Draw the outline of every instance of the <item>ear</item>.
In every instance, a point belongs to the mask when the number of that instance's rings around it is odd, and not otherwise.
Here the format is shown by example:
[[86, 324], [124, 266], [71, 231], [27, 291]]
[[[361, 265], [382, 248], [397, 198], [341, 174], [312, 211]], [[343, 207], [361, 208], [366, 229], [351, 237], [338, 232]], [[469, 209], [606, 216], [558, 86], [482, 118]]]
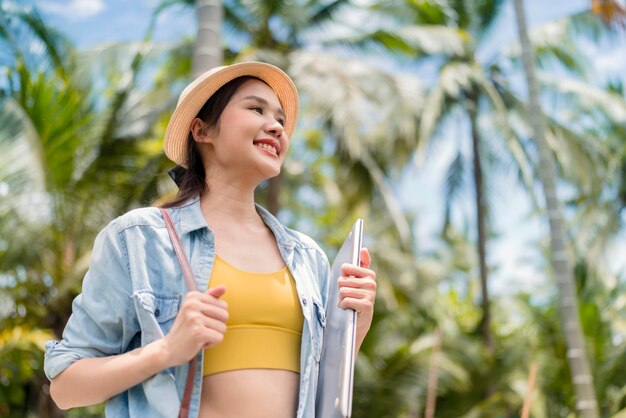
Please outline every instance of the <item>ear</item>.
[[192, 122], [190, 128], [193, 137], [196, 142], [201, 143], [211, 143], [211, 138], [209, 134], [210, 130], [206, 123], [199, 118], [195, 118]]

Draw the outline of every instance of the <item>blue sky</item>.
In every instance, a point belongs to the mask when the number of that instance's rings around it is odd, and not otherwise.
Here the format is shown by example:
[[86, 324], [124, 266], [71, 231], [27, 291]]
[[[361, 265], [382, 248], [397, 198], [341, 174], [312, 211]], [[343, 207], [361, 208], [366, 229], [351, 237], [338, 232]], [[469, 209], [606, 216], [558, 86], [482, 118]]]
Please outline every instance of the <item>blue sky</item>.
[[[102, 43], [138, 40], [142, 38], [148, 25], [152, 11], [161, 1], [157, 0], [25, 0], [37, 6], [50, 22], [72, 38], [79, 48], [85, 48]], [[182, 8], [173, 7], [161, 16], [158, 23], [155, 40], [176, 40], [185, 35], [193, 34], [195, 27], [193, 11]]]
[[[491, 287], [497, 293], [505, 293], [522, 289], [529, 291], [540, 291], [552, 288], [539, 266], [542, 258], [536, 243], [546, 236], [547, 228], [541, 220], [531, 214], [531, 208], [522, 191], [512, 185], [516, 182], [512, 174], [499, 179], [496, 192], [492, 202], [493, 220], [499, 237], [489, 242], [490, 262], [495, 268]], [[38, 7], [50, 23], [69, 36], [79, 48], [84, 49], [103, 43], [132, 41], [141, 39], [145, 33], [152, 10], [161, 0], [26, 0]], [[434, 237], [441, 224], [443, 194], [444, 170], [453, 155], [452, 141], [443, 141], [442, 145], [429, 154], [428, 163], [422, 167], [407, 170], [397, 190], [405, 209], [416, 214], [418, 220], [417, 232], [420, 248], [427, 250], [433, 247]], [[526, 5], [529, 24], [532, 28], [588, 8], [589, 0], [527, 0]], [[186, 35], [193, 36], [196, 24], [193, 11], [182, 8], [172, 8], [160, 17], [155, 34], [156, 41], [175, 41]], [[610, 47], [610, 53], [593, 55], [593, 60], [597, 73], [605, 76], [623, 75], [626, 68], [626, 43]], [[503, 45], [514, 43], [517, 37], [513, 8], [510, 4], [505, 10], [499, 23], [495, 28], [490, 47], [498, 49]], [[464, 211], [466, 217], [471, 211], [471, 200]], [[626, 250], [626, 246], [620, 243], [615, 251]], [[623, 269], [623, 264], [613, 266], [618, 270]]]
[[[140, 38], [144, 32], [151, 12], [161, 0], [23, 0], [37, 6], [51, 21], [74, 39], [81, 48], [107, 41], [126, 41]], [[587, 8], [588, 0], [557, 0], [553, 1], [527, 0], [526, 5], [530, 25], [534, 26]], [[193, 13], [181, 13], [181, 9], [173, 10], [162, 18], [157, 33], [157, 39], [175, 39], [181, 35], [193, 33], [195, 22]], [[512, 6], [507, 8], [502, 23], [496, 30], [504, 43], [515, 36]]]

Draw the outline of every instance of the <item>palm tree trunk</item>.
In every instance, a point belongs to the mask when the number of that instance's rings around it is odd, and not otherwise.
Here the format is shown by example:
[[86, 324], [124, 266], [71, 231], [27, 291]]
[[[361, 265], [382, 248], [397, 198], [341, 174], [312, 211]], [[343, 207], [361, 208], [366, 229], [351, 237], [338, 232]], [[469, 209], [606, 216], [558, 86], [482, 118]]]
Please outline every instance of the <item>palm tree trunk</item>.
[[489, 355], [493, 354], [494, 346], [494, 342], [491, 330], [490, 300], [488, 286], [488, 270], [486, 260], [486, 244], [485, 209], [483, 179], [483, 173], [480, 148], [480, 135], [478, 129], [478, 119], [477, 115], [478, 103], [478, 95], [475, 91], [468, 95], [470, 104], [468, 110], [471, 128], [473, 155], [473, 168], [475, 191], [475, 203], [478, 240], [477, 244], [481, 290], [481, 301], [483, 317], [481, 323], [481, 334]]
[[494, 356], [494, 339], [491, 330], [491, 315], [489, 289], [488, 290], [489, 274], [486, 259], [486, 209], [484, 193], [484, 189], [483, 172], [480, 147], [481, 143], [478, 127], [478, 117], [479, 95], [477, 91], [473, 90], [468, 95], [469, 103], [468, 110], [470, 122], [472, 141], [473, 163], [473, 174], [475, 190], [475, 203], [477, 230], [478, 235], [477, 246], [481, 291], [481, 307], [483, 316], [480, 325], [480, 331], [486, 351], [487, 358], [490, 366], [486, 370], [485, 394], [488, 398], [493, 395], [495, 391], [493, 381], [493, 369], [491, 366]]
[[549, 220], [552, 264], [558, 288], [560, 312], [567, 348], [567, 356], [576, 398], [576, 409], [580, 418], [599, 418], [598, 408], [591, 371], [586, 354], [585, 344], [580, 322], [578, 304], [573, 275], [565, 243], [564, 223], [556, 193], [556, 173], [550, 150], [544, 135], [546, 124], [540, 107], [538, 83], [534, 71], [534, 56], [529, 39], [526, 22], [523, 0], [514, 0], [515, 7], [529, 97], [529, 117], [539, 154], [538, 176], [542, 184]]
[[223, 60], [223, 56], [220, 33], [223, 19], [223, 8], [221, 0], [196, 0], [196, 7], [198, 23], [198, 29], [193, 53], [192, 68], [193, 76], [196, 77], [202, 73], [214, 67], [222, 65]]
[[439, 372], [439, 359], [442, 342], [442, 334], [440, 328], [436, 328], [436, 339], [431, 356], [429, 369], [427, 391], [426, 405], [425, 407], [424, 418], [435, 418], [437, 394], [437, 387]]

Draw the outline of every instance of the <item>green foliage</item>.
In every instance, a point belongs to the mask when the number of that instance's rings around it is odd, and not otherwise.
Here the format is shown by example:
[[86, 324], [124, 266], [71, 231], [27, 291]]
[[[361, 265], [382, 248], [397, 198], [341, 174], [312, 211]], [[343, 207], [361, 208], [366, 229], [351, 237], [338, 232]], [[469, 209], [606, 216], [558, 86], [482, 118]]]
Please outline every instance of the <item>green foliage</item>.
[[[478, 60], [477, 48], [489, 35], [503, 1], [434, 1], [418, 0], [381, 2], [364, 11], [393, 24], [354, 29], [345, 37], [319, 36], [355, 6], [341, 0], [323, 2], [225, 1], [226, 32], [249, 43], [242, 51], [228, 45], [227, 60], [259, 58], [279, 64], [291, 74], [302, 95], [302, 118], [283, 174], [280, 217], [289, 224], [316, 237], [332, 257], [356, 216], [366, 219], [366, 245], [371, 250], [378, 275], [378, 297], [373, 325], [357, 359], [354, 418], [422, 416], [437, 329], [442, 333], [437, 392], [437, 418], [518, 417], [531, 364], [537, 363], [540, 372], [531, 415], [536, 418], [571, 417], [575, 400], [570, 381], [556, 300], [550, 291], [542, 300], [532, 295], [497, 296], [492, 303], [495, 346], [491, 353], [484, 349], [480, 333], [482, 310], [478, 307], [477, 264], [473, 239], [446, 216], [445, 234], [432, 252], [425, 252], [413, 238], [420, 221], [407, 216], [395, 196], [395, 184], [409, 163], [422, 157], [431, 137], [434, 141], [471, 106], [479, 112], [486, 176], [496, 176], [503, 160], [514, 162], [521, 182], [534, 194], [534, 150], [527, 141], [526, 106], [506, 80], [517, 74], [515, 49], [487, 64]], [[95, 234], [114, 216], [172, 192], [160, 146], [169, 114], [175, 105], [172, 85], [189, 78], [193, 39], [168, 48], [149, 43], [115, 45], [79, 54], [33, 11], [4, 8], [0, 3], [0, 61], [6, 68], [0, 106], [0, 416], [101, 417], [102, 405], [62, 413], [51, 405], [42, 371], [43, 341], [60, 335], [87, 264]], [[622, 279], [603, 271], [602, 254], [611, 235], [621, 231], [624, 202], [624, 93], [619, 84], [600, 91], [584, 79], [544, 78], [544, 87], [567, 112], [549, 113], [550, 140], [560, 165], [561, 183], [579, 192], [570, 207], [577, 217], [570, 230], [580, 241], [573, 251], [582, 262], [577, 272], [581, 319], [590, 351], [603, 416], [613, 416], [626, 408], [623, 371], [626, 364], [626, 328]], [[538, 51], [541, 64], [558, 62], [577, 78], [586, 74], [574, 43], [546, 39]], [[444, 182], [448, 215], [466, 188], [470, 165], [460, 147]], [[419, 65], [426, 62], [440, 65], [435, 84], [422, 82]], [[380, 59], [411, 65], [411, 75], [371, 64]], [[570, 34], [590, 19], [577, 16], [558, 33]], [[42, 56], [32, 57], [24, 49], [34, 38], [44, 46]], [[175, 4], [195, 5], [189, 1], [165, 1], [155, 13]], [[260, 201], [267, 201], [266, 185], [260, 191]]]
[[5, 328], [0, 334], [0, 415], [7, 417], [24, 417], [27, 395], [26, 390], [30, 381], [35, 377], [36, 373], [41, 373], [43, 364], [42, 349], [46, 340], [50, 338], [50, 333], [40, 330], [34, 330], [19, 326]]
[[[149, 50], [145, 45], [130, 54], [130, 59], [122, 62], [111, 60], [99, 67], [98, 77], [106, 76], [106, 80], [90, 79], [89, 61], [80, 57], [52, 30], [48, 30], [35, 12], [14, 7], [0, 16], [2, 40], [11, 46], [4, 82], [5, 89], [0, 97], [0, 151], [0, 185], [6, 198], [0, 199], [0, 328], [12, 336], [23, 335], [25, 344], [36, 339], [37, 344], [18, 345], [7, 342], [3, 347], [1, 409], [14, 416], [59, 414], [47, 396], [42, 396], [42, 389], [48, 385], [40, 367], [43, 357], [41, 338], [58, 338], [69, 315], [71, 301], [78, 291], [88, 262], [95, 234], [115, 216], [141, 203], [146, 204], [160, 193], [158, 172], [162, 172], [165, 161], [160, 149], [162, 135], [152, 136], [165, 109], [150, 104], [160, 90], [146, 91], [138, 87], [137, 76]], [[26, 32], [48, 47], [43, 57], [25, 54], [29, 44], [14, 42]], [[95, 86], [102, 80], [107, 87], [102, 91]], [[85, 417], [89, 410], [82, 410], [74, 413]], [[90, 409], [98, 417], [102, 407]], [[61, 63], [55, 57], [62, 55], [67, 58]]]

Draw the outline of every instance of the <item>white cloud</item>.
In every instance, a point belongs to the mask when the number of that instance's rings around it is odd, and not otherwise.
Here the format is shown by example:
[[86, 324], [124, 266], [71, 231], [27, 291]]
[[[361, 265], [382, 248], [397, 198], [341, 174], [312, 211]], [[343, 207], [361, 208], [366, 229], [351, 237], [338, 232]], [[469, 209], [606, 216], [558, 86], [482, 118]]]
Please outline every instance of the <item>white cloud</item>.
[[50, 13], [60, 15], [69, 20], [76, 21], [87, 19], [97, 15], [104, 10], [104, 2], [101, 0], [71, 0], [66, 3], [51, 2], [53, 1], [43, 2], [40, 4], [40, 8]]

